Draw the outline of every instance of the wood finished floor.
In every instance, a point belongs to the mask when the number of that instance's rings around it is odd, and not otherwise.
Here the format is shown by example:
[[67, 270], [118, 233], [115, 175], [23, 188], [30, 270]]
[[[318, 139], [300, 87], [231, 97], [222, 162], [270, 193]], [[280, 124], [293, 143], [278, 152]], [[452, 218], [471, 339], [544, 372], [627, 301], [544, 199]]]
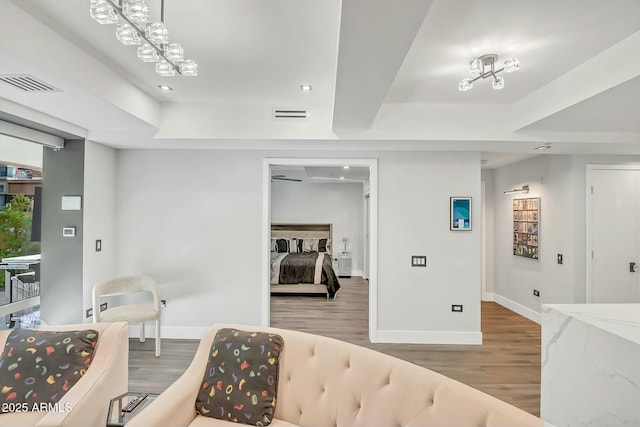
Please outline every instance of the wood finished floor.
[[[539, 416], [540, 400], [540, 346], [541, 330], [539, 325], [495, 303], [482, 302], [482, 323], [483, 345], [426, 345], [404, 344], [371, 344], [368, 340], [368, 284], [362, 278], [339, 279], [343, 287], [336, 300], [314, 297], [282, 296], [271, 297], [271, 324], [275, 327], [297, 330], [332, 337], [376, 350], [433, 370], [472, 386], [535, 415]], [[148, 339], [142, 344], [134, 339], [130, 339], [129, 389], [136, 391], [160, 392], [178, 378], [191, 361], [197, 345], [198, 340], [162, 340], [162, 357], [154, 358], [154, 339]]]

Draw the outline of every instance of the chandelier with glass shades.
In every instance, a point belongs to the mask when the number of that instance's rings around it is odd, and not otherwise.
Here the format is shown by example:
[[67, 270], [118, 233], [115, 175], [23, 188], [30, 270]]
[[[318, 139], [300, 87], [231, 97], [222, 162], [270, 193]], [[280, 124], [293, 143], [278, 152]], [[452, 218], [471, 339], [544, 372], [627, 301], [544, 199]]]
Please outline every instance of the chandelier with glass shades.
[[161, 4], [161, 17], [160, 22], [150, 22], [150, 11], [147, 2], [143, 0], [90, 0], [90, 16], [100, 24], [116, 24], [116, 38], [125, 45], [133, 45], [138, 46], [137, 50], [138, 58], [145, 62], [153, 62], [157, 73], [161, 76], [173, 76], [177, 73], [183, 76], [198, 76], [198, 66], [196, 62], [190, 59], [185, 59], [184, 50], [180, 44], [169, 40], [168, 31], [164, 24], [164, 0]]
[[476, 77], [462, 79], [459, 83], [458, 87], [460, 91], [467, 91], [473, 88], [473, 83], [480, 79], [492, 78], [492, 85], [494, 90], [499, 90], [504, 88], [504, 78], [496, 75], [504, 71], [510, 73], [516, 71], [520, 68], [519, 60], [515, 58], [511, 58], [504, 61], [504, 65], [502, 68], [496, 69], [496, 64], [498, 61], [498, 55], [494, 54], [486, 54], [474, 59], [470, 63], [470, 67], [471, 71]]

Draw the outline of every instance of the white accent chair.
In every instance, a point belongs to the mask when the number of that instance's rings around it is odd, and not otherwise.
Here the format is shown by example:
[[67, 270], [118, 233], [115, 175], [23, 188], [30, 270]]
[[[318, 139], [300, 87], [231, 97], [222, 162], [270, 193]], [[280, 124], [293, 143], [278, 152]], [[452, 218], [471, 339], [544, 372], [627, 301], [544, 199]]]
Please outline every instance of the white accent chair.
[[[160, 327], [161, 319], [160, 299], [156, 282], [152, 278], [143, 276], [126, 276], [105, 280], [95, 285], [93, 289], [93, 323], [125, 321], [131, 323], [140, 323], [140, 342], [145, 342], [145, 322], [155, 320], [155, 353], [156, 357], [160, 357], [161, 347], [161, 331]], [[104, 311], [100, 312], [101, 296], [126, 295], [138, 292], [150, 292], [153, 297], [153, 306], [140, 304], [134, 304], [122, 305], [109, 308]]]

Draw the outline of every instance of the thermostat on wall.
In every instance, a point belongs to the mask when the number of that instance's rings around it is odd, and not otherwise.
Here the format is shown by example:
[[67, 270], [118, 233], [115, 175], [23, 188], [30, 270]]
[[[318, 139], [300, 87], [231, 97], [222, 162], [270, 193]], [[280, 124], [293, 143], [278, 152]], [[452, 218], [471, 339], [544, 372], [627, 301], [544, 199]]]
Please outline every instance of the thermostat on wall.
[[76, 227], [63, 227], [63, 237], [75, 237], [76, 231]]

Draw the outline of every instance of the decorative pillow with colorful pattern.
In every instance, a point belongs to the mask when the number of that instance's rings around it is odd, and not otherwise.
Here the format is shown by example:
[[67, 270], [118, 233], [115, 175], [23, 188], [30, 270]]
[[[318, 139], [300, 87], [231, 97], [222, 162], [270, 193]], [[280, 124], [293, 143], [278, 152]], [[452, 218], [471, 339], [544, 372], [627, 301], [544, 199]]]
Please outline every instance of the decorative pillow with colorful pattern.
[[213, 341], [202, 385], [197, 396], [195, 407], [198, 413], [202, 415], [229, 421], [259, 426], [270, 425], [274, 415], [277, 395], [279, 360], [284, 341], [280, 335], [261, 332], [255, 332], [224, 328], [218, 331]]
[[21, 410], [30, 410], [40, 404], [56, 404], [64, 395], [84, 374], [91, 363], [98, 338], [98, 332], [94, 330], [66, 331], [42, 331], [23, 329], [17, 329], [10, 332], [0, 358], [0, 400], [3, 409], [20, 404]]

